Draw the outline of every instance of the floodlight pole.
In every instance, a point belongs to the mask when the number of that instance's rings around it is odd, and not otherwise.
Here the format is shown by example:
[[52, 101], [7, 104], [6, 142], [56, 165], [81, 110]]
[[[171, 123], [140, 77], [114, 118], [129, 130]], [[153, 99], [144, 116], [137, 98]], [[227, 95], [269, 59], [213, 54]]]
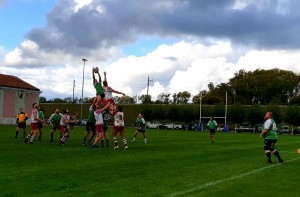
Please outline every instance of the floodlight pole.
[[148, 97], [149, 89], [150, 82], [153, 82], [153, 80], [150, 80], [148, 76], [147, 85], [147, 95]]
[[200, 91], [200, 98], [199, 102], [200, 100], [199, 105], [200, 103], [199, 108], [199, 126], [198, 124], [199, 128], [199, 131], [202, 131], [203, 130], [202, 125], [202, 119], [201, 121], [202, 117], [202, 91]]
[[81, 103], [81, 111], [80, 120], [82, 120], [82, 114], [83, 102], [83, 98], [84, 84], [84, 75], [85, 65], [86, 61], [89, 61], [87, 59], [83, 58], [82, 60], [84, 64], [83, 65], [83, 73], [82, 88]]

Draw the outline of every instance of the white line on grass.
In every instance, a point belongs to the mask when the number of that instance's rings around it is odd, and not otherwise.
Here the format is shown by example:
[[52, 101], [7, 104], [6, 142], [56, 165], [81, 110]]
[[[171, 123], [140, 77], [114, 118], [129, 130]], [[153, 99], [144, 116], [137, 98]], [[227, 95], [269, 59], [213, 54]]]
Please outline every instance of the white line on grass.
[[[253, 170], [249, 172], [243, 173], [239, 175], [237, 175], [227, 178], [210, 182], [198, 186], [184, 191], [181, 191], [168, 195], [172, 197], [175, 196], [183, 195], [185, 194], [199, 190], [216, 185], [224, 182], [233, 180], [247, 176], [253, 174], [263, 171], [263, 170], [278, 166], [279, 165], [283, 165], [285, 164], [278, 163], [277, 164], [269, 165], [268, 166]], [[283, 162], [286, 163], [287, 163], [295, 161], [300, 159], [300, 157], [293, 159]]]

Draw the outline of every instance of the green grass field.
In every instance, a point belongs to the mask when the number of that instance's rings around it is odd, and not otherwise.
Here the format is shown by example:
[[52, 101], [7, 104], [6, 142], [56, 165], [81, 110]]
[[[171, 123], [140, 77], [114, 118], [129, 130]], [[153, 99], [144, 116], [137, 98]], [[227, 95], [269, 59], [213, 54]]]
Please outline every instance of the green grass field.
[[[114, 151], [112, 141], [110, 147], [92, 149], [81, 144], [84, 133], [84, 127], [77, 127], [64, 147], [49, 142], [50, 127], [45, 127], [42, 141], [37, 141], [33, 144], [23, 144], [22, 134], [20, 131], [19, 139], [14, 139], [15, 127], [0, 125], [0, 196], [110, 196], [229, 196], [299, 196], [300, 157], [296, 151], [300, 146], [300, 136], [289, 136], [285, 135], [279, 136], [277, 147], [286, 163], [280, 165], [273, 156], [273, 165], [266, 164], [263, 148], [263, 142], [257, 134], [216, 133], [216, 143], [212, 144], [209, 139], [209, 132], [157, 130], [147, 130], [148, 138], [148, 144], [144, 143], [140, 134], [135, 143], [129, 143], [129, 149], [124, 152], [122, 143], [119, 138], [120, 149]], [[132, 139], [134, 128], [126, 128], [126, 134], [128, 141]], [[55, 139], [58, 140], [58, 134], [55, 132]]]

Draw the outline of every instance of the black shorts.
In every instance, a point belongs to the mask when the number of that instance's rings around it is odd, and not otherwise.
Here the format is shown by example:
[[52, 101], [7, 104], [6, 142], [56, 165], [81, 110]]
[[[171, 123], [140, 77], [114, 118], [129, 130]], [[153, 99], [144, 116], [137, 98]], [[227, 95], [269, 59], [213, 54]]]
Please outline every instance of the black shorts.
[[17, 127], [20, 128], [25, 129], [26, 127], [26, 122], [21, 122], [23, 123], [18, 123]]
[[273, 151], [275, 149], [275, 145], [277, 141], [277, 139], [265, 139], [264, 142], [264, 150], [268, 150]]
[[140, 132], [144, 133], [145, 131], [145, 129], [138, 128], [137, 131]]
[[93, 131], [91, 132], [96, 133], [96, 129], [95, 122], [87, 122], [86, 125], [86, 131], [88, 132]]
[[210, 133], [211, 135], [215, 135], [215, 129], [210, 129]]
[[38, 129], [42, 129], [43, 128], [43, 124], [40, 122], [38, 122], [37, 125]]

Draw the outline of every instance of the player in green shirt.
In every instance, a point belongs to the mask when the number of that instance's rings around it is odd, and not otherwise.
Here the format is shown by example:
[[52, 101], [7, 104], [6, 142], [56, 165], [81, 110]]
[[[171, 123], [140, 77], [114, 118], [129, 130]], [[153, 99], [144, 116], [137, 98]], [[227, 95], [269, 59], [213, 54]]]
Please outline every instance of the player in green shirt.
[[207, 125], [210, 131], [210, 138], [212, 143], [214, 143], [215, 133], [217, 125], [217, 123], [213, 118], [212, 116], [211, 118]]
[[37, 124], [39, 135], [38, 139], [39, 139], [40, 142], [41, 140], [41, 139], [43, 131], [43, 126], [45, 123], [44, 115], [43, 111], [39, 105], [38, 108], [38, 118], [42, 121], [37, 123]]
[[89, 135], [92, 130], [92, 135], [88, 141], [88, 144], [90, 145], [93, 143], [91, 142], [96, 135], [97, 134], [96, 131], [96, 127], [95, 122], [96, 122], [94, 114], [94, 112], [96, 109], [96, 105], [95, 105], [97, 101], [96, 97], [93, 101], [93, 102], [89, 108], [89, 110], [86, 126], [86, 133], [83, 140], [82, 145], [84, 146]]
[[[100, 104], [102, 100], [104, 96], [105, 98], [105, 91], [102, 85], [102, 83], [101, 76], [100, 76], [98, 68], [96, 67], [97, 68], [93, 68], [93, 84], [96, 91], [96, 97], [97, 99], [96, 106], [100, 105]], [[96, 72], [98, 75], [99, 80], [96, 79], [95, 74]]]
[[264, 138], [264, 148], [267, 159], [267, 163], [272, 163], [271, 156], [271, 152], [277, 157], [279, 162], [282, 163], [284, 162], [280, 156], [278, 151], [275, 149], [275, 145], [277, 141], [277, 128], [276, 123], [273, 118], [273, 113], [271, 112], [267, 112], [265, 115], [264, 120], [265, 118], [264, 128], [261, 133], [259, 137]]
[[53, 142], [54, 132], [54, 131], [58, 130], [60, 133], [60, 139], [62, 136], [62, 132], [61, 132], [59, 127], [61, 118], [62, 118], [62, 114], [59, 113], [59, 109], [55, 109], [55, 113], [52, 114], [50, 118], [50, 125], [52, 125], [52, 127], [50, 135], [51, 137], [50, 142]]
[[137, 126], [137, 129], [131, 142], [133, 143], [136, 139], [137, 136], [139, 132], [143, 133], [144, 138], [144, 142], [147, 143], [147, 137], [145, 131], [145, 120], [142, 116], [142, 114], [138, 114], [138, 118], [137, 118], [134, 126]]

